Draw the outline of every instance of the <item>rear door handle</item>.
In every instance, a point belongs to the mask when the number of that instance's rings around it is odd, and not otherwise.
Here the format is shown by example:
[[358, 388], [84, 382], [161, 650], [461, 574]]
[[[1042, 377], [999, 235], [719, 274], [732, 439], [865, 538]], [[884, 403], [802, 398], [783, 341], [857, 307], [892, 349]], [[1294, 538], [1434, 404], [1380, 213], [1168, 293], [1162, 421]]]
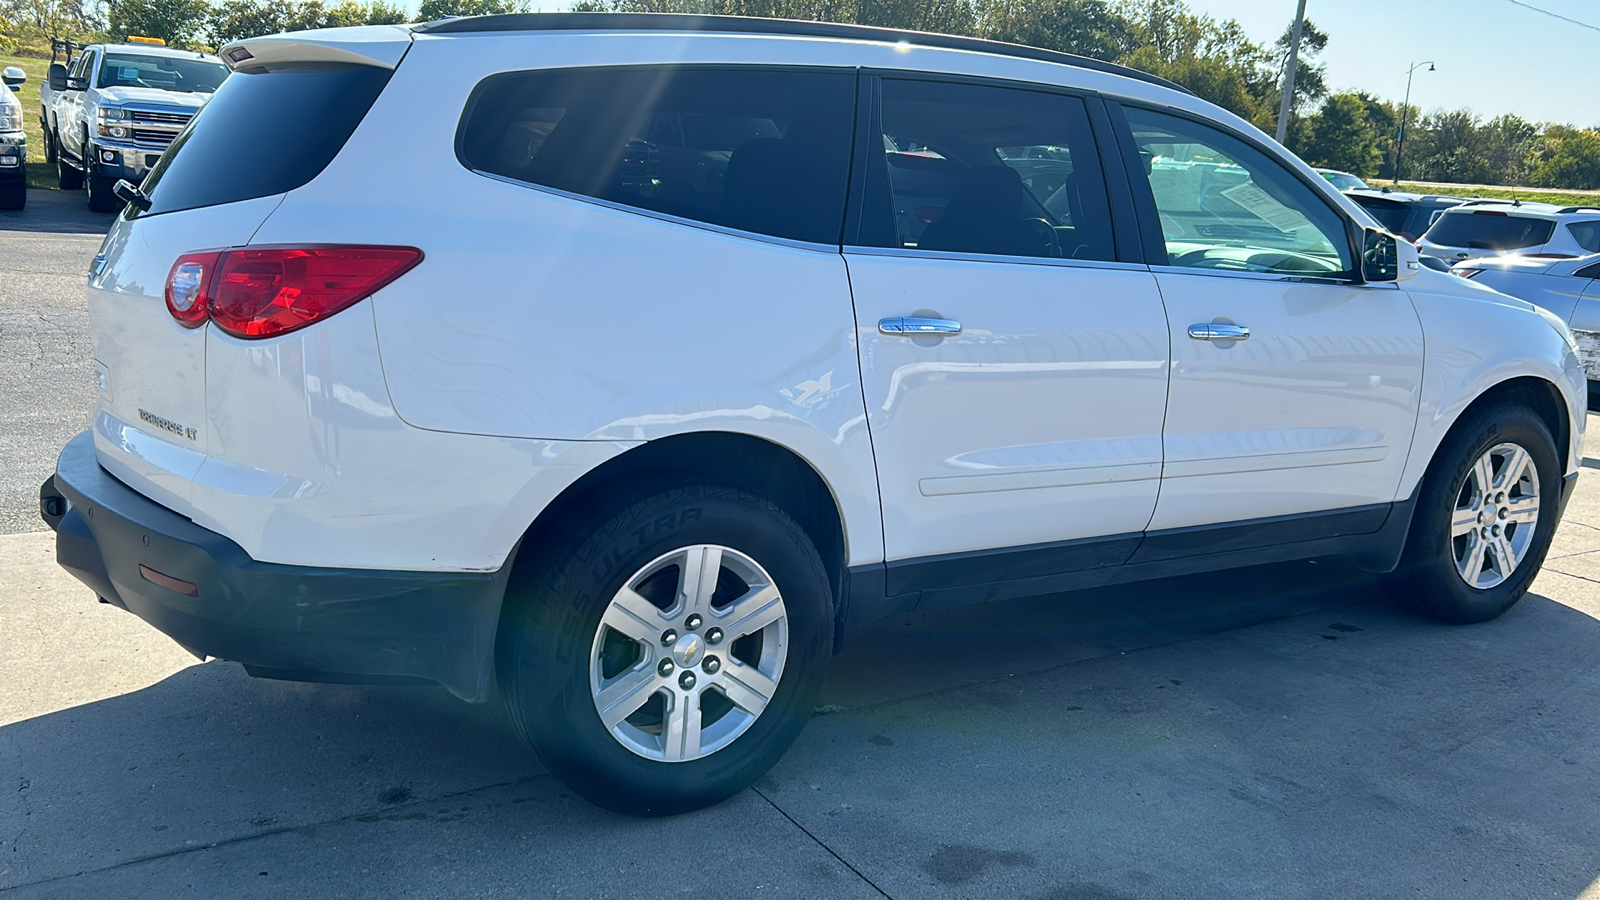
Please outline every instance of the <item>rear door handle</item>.
[[962, 327], [959, 322], [946, 319], [915, 317], [894, 317], [881, 319], [878, 325], [879, 332], [888, 335], [908, 336], [927, 335], [951, 335], [961, 333]]
[[1189, 326], [1188, 333], [1190, 337], [1197, 340], [1216, 341], [1235, 341], [1248, 339], [1250, 335], [1250, 329], [1245, 326], [1230, 324], [1204, 323]]

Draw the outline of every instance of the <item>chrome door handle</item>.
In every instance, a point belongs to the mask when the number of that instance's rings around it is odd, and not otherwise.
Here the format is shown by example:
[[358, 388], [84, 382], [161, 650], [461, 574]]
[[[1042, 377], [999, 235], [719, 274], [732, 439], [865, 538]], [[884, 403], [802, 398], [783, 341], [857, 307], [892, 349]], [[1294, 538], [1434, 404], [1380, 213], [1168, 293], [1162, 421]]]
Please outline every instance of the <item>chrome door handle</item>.
[[881, 319], [878, 325], [879, 332], [888, 335], [908, 336], [925, 335], [952, 335], [961, 333], [962, 327], [959, 322], [946, 319], [915, 317], [894, 317]]
[[1190, 337], [1197, 340], [1216, 341], [1235, 341], [1248, 339], [1250, 335], [1250, 329], [1245, 326], [1230, 324], [1204, 323], [1189, 326], [1188, 333]]

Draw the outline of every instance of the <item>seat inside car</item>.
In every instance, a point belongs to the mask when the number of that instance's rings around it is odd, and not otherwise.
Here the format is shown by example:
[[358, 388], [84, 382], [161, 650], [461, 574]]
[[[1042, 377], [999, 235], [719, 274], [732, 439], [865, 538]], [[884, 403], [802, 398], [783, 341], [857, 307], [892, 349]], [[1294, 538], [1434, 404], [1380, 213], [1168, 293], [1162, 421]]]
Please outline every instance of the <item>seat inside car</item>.
[[927, 250], [940, 250], [1022, 256], [1055, 256], [1051, 225], [1044, 220], [1027, 215], [1025, 186], [1016, 170], [1004, 165], [992, 165], [971, 169], [963, 175], [943, 213], [922, 232], [918, 247]]

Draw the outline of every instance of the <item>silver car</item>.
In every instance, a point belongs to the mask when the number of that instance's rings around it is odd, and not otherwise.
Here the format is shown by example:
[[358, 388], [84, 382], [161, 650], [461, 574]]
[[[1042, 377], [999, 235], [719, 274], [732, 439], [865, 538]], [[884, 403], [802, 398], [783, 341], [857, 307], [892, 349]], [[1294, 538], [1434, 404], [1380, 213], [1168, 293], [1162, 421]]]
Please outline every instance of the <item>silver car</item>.
[[1600, 393], [1600, 253], [1575, 258], [1553, 259], [1546, 257], [1510, 256], [1470, 259], [1458, 263], [1452, 270], [1457, 274], [1504, 293], [1530, 302], [1553, 313], [1567, 323], [1577, 340], [1578, 352], [1588, 376], [1591, 396]]

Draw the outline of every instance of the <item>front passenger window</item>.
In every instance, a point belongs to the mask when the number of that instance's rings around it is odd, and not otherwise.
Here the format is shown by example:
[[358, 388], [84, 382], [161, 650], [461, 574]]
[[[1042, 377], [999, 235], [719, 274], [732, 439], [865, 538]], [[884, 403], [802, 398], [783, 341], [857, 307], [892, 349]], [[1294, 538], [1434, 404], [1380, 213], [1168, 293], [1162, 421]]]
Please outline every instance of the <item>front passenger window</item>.
[[1354, 269], [1344, 221], [1324, 200], [1276, 159], [1222, 131], [1177, 116], [1131, 107], [1125, 110], [1154, 202], [1168, 256], [1167, 265], [1190, 268], [1305, 276], [1341, 276]]

